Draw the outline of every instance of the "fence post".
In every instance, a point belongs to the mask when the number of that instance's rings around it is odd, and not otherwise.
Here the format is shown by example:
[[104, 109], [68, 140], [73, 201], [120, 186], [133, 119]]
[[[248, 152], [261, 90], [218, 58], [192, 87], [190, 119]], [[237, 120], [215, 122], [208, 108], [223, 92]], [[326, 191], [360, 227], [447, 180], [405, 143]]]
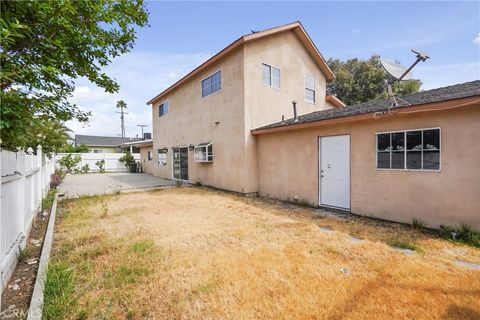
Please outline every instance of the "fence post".
[[20, 174], [20, 178], [17, 182], [17, 191], [15, 195], [17, 199], [16, 203], [17, 211], [16, 217], [18, 226], [21, 226], [19, 231], [25, 234], [25, 218], [27, 213], [26, 210], [25, 199], [26, 167], [26, 154], [24, 150], [19, 150], [16, 154], [17, 158], [16, 165], [16, 171]]
[[43, 187], [42, 175], [43, 171], [42, 160], [42, 149], [41, 145], [37, 145], [37, 152], [36, 159], [37, 164], [36, 164], [39, 169], [40, 170], [36, 173], [38, 178], [39, 179], [36, 179], [37, 186], [36, 186], [38, 198], [38, 202], [40, 203], [36, 204], [35, 210], [38, 207], [42, 210]]

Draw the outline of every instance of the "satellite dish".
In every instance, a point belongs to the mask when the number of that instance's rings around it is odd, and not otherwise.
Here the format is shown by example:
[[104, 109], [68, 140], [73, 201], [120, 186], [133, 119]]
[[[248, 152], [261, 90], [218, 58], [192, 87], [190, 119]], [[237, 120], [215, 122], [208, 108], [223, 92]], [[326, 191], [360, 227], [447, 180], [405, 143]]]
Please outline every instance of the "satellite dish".
[[[399, 64], [393, 61], [384, 59], [380, 60], [382, 66], [385, 70], [394, 80], [390, 79], [385, 80], [387, 87], [387, 91], [388, 95], [392, 98], [393, 102], [393, 106], [398, 106], [398, 99], [409, 105], [411, 104], [400, 98], [396, 98], [393, 91], [392, 86], [396, 83], [403, 80], [412, 80], [412, 75], [410, 71], [421, 61], [424, 62], [430, 58], [428, 54], [419, 50], [412, 49], [411, 51], [416, 54], [416, 60], [408, 69]], [[374, 118], [377, 118], [386, 114], [390, 112], [390, 107], [386, 113], [378, 112], [374, 115]]]
[[412, 78], [412, 73], [408, 69], [397, 63], [393, 61], [384, 59], [381, 59], [380, 61], [382, 65], [386, 72], [396, 80], [411, 80]]

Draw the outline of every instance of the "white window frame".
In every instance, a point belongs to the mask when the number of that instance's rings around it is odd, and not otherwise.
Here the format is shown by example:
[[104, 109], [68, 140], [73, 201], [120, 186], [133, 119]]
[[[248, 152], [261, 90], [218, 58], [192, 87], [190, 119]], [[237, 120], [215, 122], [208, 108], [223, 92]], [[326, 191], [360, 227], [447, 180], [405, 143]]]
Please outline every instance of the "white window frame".
[[[264, 62], [262, 62], [262, 82], [265, 86], [279, 90], [281, 87], [281, 69], [277, 66]], [[275, 68], [279, 70], [279, 83], [278, 87], [272, 85], [272, 68]], [[269, 82], [269, 84], [265, 83], [263, 76], [264, 76], [263, 72], [264, 68], [264, 66], [266, 66], [270, 67]]]
[[[375, 133], [375, 169], [378, 171], [401, 171], [424, 172], [441, 172], [442, 166], [442, 132], [440, 127], [432, 127], [428, 128], [421, 128], [401, 130], [388, 131], [378, 132]], [[439, 169], [428, 170], [430, 169], [407, 169], [407, 141], [406, 136], [407, 132], [422, 131], [422, 149], [423, 147], [423, 131], [432, 130], [436, 130], [439, 130]], [[395, 169], [389, 168], [377, 168], [378, 162], [378, 135], [383, 134], [399, 133], [402, 132], [405, 134], [404, 141], [404, 169], [393, 168]], [[422, 168], [423, 168], [423, 153], [422, 151], [421, 164]], [[391, 163], [391, 156], [390, 161]]]
[[[169, 114], [170, 110], [170, 104], [168, 100], [166, 100], [164, 101], [158, 105], [158, 114], [159, 118], [161, 118]], [[166, 113], [162, 115], [160, 115], [160, 109], [166, 102], [168, 105], [168, 109], [167, 113]]]
[[[316, 80], [314, 76], [309, 74], [305, 74], [304, 79], [304, 91], [305, 101], [306, 103], [315, 104], [316, 102]], [[309, 99], [307, 99], [306, 92], [306, 90], [310, 90], [313, 91], [313, 101]], [[307, 87], [307, 77], [311, 77], [313, 80], [313, 88], [311, 88]]]
[[[161, 152], [159, 151], [163, 149], [157, 149], [157, 157], [158, 157], [157, 161], [157, 165], [162, 166], [166, 166], [167, 164], [167, 153], [169, 152]], [[165, 160], [161, 162], [160, 160], [160, 156], [158, 155], [163, 154], [165, 155]]]
[[[200, 144], [194, 146], [194, 162], [208, 163], [213, 162], [214, 159], [213, 142], [210, 142], [205, 145], [201, 146], [200, 145]], [[206, 157], [204, 160], [200, 160], [195, 158], [196, 153], [197, 149], [205, 149], [205, 153]], [[211, 159], [208, 159], [208, 151], [209, 147], [211, 150]]]
[[[222, 73], [223, 75], [223, 71], [222, 69], [218, 69], [207, 76], [200, 80], [200, 94], [202, 98], [203, 99], [222, 91], [223, 89], [223, 78]], [[211, 93], [207, 95], [203, 96], [203, 89], [202, 85], [203, 81], [207, 79], [217, 73], [218, 72], [220, 72], [220, 89]]]
[[[189, 150], [189, 146], [187, 145], [183, 145], [179, 146], [171, 147], [172, 152], [171, 159], [172, 164], [171, 169], [171, 175], [173, 180], [183, 181], [187, 182], [190, 180], [187, 180], [179, 178], [175, 178], [174, 172], [175, 158], [174, 159], [175, 155], [174, 149], [179, 149], [179, 153], [181, 148], [187, 148], [188, 152]], [[188, 165], [188, 169], [190, 170], [190, 168]]]

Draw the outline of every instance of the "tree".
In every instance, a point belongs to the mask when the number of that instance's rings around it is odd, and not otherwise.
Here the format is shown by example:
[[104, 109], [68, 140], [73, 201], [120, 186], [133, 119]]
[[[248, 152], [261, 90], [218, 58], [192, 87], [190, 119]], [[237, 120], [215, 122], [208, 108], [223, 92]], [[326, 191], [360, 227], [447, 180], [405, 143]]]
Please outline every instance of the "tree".
[[122, 111], [118, 112], [121, 113], [121, 135], [123, 139], [125, 136], [125, 131], [124, 114], [124, 109], [128, 108], [127, 107], [127, 105], [123, 100], [119, 100], [117, 103], [116, 107]]
[[28, 1], [0, 1], [1, 21], [1, 38], [0, 61], [3, 70], [0, 75], [1, 99], [0, 129], [2, 134], [2, 148], [11, 149], [30, 146], [36, 133], [31, 128], [32, 123], [42, 127], [44, 122], [53, 120], [60, 122], [75, 119], [81, 122], [87, 122], [90, 113], [81, 110], [67, 101], [74, 89], [74, 80], [80, 77], [86, 78], [109, 93], [117, 92], [119, 88], [118, 84], [101, 70], [114, 58], [131, 50], [135, 40], [135, 26], [147, 26], [148, 14], [143, 0], [102, 0]]
[[65, 147], [70, 139], [71, 130], [65, 126], [65, 124], [52, 118], [49, 118], [42, 116], [31, 123], [30, 130], [34, 133], [30, 135], [30, 139], [28, 146], [36, 146], [41, 145], [44, 153], [48, 155], [59, 151]]
[[60, 159], [59, 163], [66, 171], [66, 173], [71, 173], [77, 170], [78, 170], [78, 166], [81, 162], [81, 157], [78, 155], [72, 156], [72, 154], [68, 154]]
[[90, 152], [90, 148], [87, 146], [83, 144], [77, 145], [75, 146], [70, 144], [66, 144], [61, 150], [61, 152], [68, 153], [86, 153]]
[[116, 107], [119, 109], [127, 109], [127, 105], [125, 101], [121, 100], [117, 101]]
[[136, 162], [133, 155], [128, 151], [120, 158], [119, 159], [120, 162], [124, 163], [127, 168], [131, 165], [136, 163]]
[[[364, 102], [375, 99], [387, 98], [385, 82], [389, 77], [381, 65], [379, 55], [373, 55], [369, 60], [361, 60], [357, 58], [350, 59], [345, 62], [338, 59], [329, 59], [327, 63], [332, 70], [336, 77], [334, 81], [328, 84], [327, 93], [335, 95], [348, 105]], [[394, 93], [402, 95], [417, 92], [420, 88], [421, 84], [421, 80], [410, 80], [397, 83], [393, 86]]]

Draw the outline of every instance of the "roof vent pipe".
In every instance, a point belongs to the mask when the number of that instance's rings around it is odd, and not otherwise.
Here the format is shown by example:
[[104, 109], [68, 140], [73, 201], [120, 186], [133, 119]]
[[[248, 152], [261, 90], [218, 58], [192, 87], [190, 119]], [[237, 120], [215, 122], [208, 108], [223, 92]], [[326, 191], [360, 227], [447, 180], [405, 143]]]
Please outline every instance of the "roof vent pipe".
[[296, 106], [297, 102], [296, 101], [292, 101], [294, 116], [294, 122], [297, 122], [298, 120], [297, 114], [297, 110]]
[[280, 122], [284, 123], [284, 119], [285, 121], [284, 116], [285, 115], [282, 115], [282, 121]]

